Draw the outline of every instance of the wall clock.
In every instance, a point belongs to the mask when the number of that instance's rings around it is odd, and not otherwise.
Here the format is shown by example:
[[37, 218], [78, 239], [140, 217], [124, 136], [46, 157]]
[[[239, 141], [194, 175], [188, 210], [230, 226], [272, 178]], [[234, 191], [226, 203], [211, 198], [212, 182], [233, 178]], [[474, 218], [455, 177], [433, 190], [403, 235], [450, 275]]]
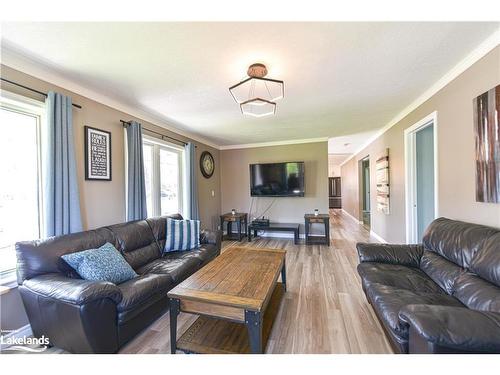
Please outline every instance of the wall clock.
[[210, 152], [206, 151], [205, 151], [201, 154], [200, 159], [200, 167], [202, 175], [206, 178], [210, 178], [213, 174], [215, 169], [215, 164], [214, 159]]

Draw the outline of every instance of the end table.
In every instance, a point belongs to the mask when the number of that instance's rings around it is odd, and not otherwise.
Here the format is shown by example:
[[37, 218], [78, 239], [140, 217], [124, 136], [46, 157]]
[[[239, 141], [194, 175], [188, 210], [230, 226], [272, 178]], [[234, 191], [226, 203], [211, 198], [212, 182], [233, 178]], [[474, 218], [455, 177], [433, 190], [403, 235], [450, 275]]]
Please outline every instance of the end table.
[[[313, 215], [315, 214], [307, 214], [304, 216], [305, 220], [305, 233], [306, 245], [313, 244], [324, 244], [328, 246], [330, 245], [329, 220], [329, 215], [325, 214]], [[324, 229], [325, 235], [321, 236], [311, 235], [310, 232], [310, 226], [314, 223], [319, 223], [324, 225]]]
[[[230, 213], [226, 213], [220, 216], [220, 220], [221, 230], [223, 230], [225, 221], [227, 224], [227, 233], [224, 239], [242, 241], [242, 238], [247, 235], [248, 217], [248, 213], [236, 213], [234, 214]], [[237, 227], [237, 233], [232, 233], [232, 223], [236, 223]]]

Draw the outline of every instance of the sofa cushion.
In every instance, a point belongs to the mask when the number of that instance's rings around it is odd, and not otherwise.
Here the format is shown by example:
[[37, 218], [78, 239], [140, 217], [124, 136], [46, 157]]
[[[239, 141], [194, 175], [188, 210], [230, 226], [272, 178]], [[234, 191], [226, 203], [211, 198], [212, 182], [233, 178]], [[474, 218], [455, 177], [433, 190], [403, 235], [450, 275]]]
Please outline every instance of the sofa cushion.
[[381, 263], [375, 263], [368, 262], [364, 263], [360, 263], [357, 268], [360, 276], [366, 289], [370, 285], [374, 283], [415, 291], [433, 293], [438, 293], [442, 292], [441, 288], [428, 277], [425, 273], [418, 269], [406, 266]]
[[165, 274], [171, 277], [176, 285], [188, 277], [197, 270], [199, 269], [202, 263], [201, 259], [194, 253], [188, 251], [186, 252], [176, 252], [168, 254], [164, 257], [153, 261], [137, 269], [137, 272], [142, 275], [149, 274]]
[[480, 277], [487, 280], [497, 286], [500, 286], [500, 230], [485, 241], [483, 247], [480, 249], [472, 260], [470, 269]]
[[165, 246], [166, 234], [166, 222], [167, 218], [171, 218], [177, 220], [183, 220], [182, 215], [178, 214], [173, 214], [171, 215], [163, 216], [150, 218], [146, 219], [146, 220], [150, 227], [154, 237], [156, 240], [162, 252]]
[[424, 251], [424, 254], [421, 259], [420, 264], [421, 270], [444, 290], [450, 295], [453, 293], [456, 279], [466, 271], [459, 266], [436, 253], [429, 251]]
[[464, 268], [468, 268], [476, 252], [483, 247], [485, 241], [494, 234], [500, 231], [497, 229], [481, 225], [468, 223], [444, 218], [438, 218], [431, 223], [426, 230], [423, 237], [423, 244], [425, 249], [435, 252], [452, 262]]
[[114, 234], [116, 239], [115, 243], [115, 247], [122, 253], [124, 257], [134, 270], [160, 257], [161, 253], [157, 243], [153, 235], [150, 227], [146, 220], [139, 220], [141, 221], [136, 221], [113, 225], [108, 227]]
[[166, 298], [166, 294], [173, 286], [173, 280], [168, 274], [147, 274], [146, 275], [142, 275], [119, 285], [118, 286], [122, 294], [122, 300], [117, 306], [119, 317], [119, 322], [122, 323], [132, 318], [162, 298]]
[[114, 234], [106, 228], [97, 229], [39, 240], [31, 241], [25, 241], [16, 243], [17, 269], [18, 283], [20, 284], [26, 279], [49, 273], [61, 273], [67, 277], [80, 278], [78, 274], [62, 260], [61, 255], [99, 247], [103, 245], [107, 242], [114, 244], [115, 240]]
[[459, 300], [470, 309], [494, 312], [500, 312], [500, 288], [497, 286], [471, 273], [463, 273], [456, 281], [453, 296]]
[[[213, 244], [202, 244], [199, 249], [194, 249], [188, 252], [197, 258], [199, 258], [203, 264], [205, 264], [214, 259], [219, 253], [217, 246]], [[187, 252], [183, 252], [186, 254], [187, 256]]]
[[387, 328], [391, 330], [394, 334], [403, 338], [408, 338], [408, 325], [399, 321], [399, 313], [402, 307], [411, 304], [441, 305], [448, 306], [463, 306], [459, 301], [443, 292], [437, 293], [429, 293], [413, 291], [406, 289], [402, 289], [391, 286], [379, 284], [371, 284], [368, 292], [373, 306], [377, 313], [382, 319]]
[[99, 281], [107, 281], [115, 284], [119, 284], [138, 276], [112, 244], [107, 243], [96, 249], [90, 249], [78, 252], [63, 255], [62, 257], [84, 280]]
[[163, 252], [180, 251], [184, 251], [199, 248], [200, 244], [200, 220], [175, 220], [167, 217], [166, 230], [166, 236], [165, 247], [163, 248]]

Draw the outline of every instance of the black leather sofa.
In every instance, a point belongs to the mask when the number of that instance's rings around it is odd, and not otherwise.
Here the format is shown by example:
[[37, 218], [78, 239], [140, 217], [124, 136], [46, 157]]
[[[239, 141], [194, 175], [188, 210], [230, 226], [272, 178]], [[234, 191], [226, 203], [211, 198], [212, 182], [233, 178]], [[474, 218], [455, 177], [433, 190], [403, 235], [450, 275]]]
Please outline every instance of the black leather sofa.
[[366, 295], [396, 351], [403, 353], [500, 353], [500, 229], [440, 218], [432, 222], [424, 234], [422, 245], [399, 245], [358, 243], [357, 248], [360, 261], [358, 269]]
[[[17, 260], [17, 273], [19, 289], [34, 335], [38, 337], [44, 335], [50, 339], [50, 344], [73, 353], [113, 353], [160, 316], [168, 309], [168, 291], [220, 254], [222, 233], [204, 230], [200, 232], [200, 248], [182, 252], [173, 252], [160, 256], [165, 243], [166, 216], [103, 227], [98, 229], [36, 241], [20, 242], [16, 244]], [[96, 282], [83, 280], [61, 259], [61, 255], [101, 246], [107, 242], [113, 244], [122, 254], [139, 276], [133, 279], [118, 285], [108, 282]], [[176, 219], [182, 219], [181, 215], [171, 215]]]

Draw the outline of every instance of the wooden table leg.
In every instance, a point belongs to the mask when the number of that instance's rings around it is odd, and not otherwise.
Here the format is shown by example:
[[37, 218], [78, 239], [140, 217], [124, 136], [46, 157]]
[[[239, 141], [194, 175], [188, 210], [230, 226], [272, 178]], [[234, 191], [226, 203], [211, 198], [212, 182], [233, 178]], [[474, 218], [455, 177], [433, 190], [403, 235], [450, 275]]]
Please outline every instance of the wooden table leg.
[[247, 327], [250, 345], [251, 353], [254, 354], [262, 354], [262, 320], [261, 313], [257, 311], [253, 311], [245, 310], [245, 323]]
[[180, 310], [180, 303], [179, 299], [172, 299], [171, 297], [170, 302], [170, 308], [169, 306], [170, 314], [170, 338], [171, 350], [171, 354], [175, 354], [177, 349], [176, 345], [177, 337], [177, 318], [179, 314]]

